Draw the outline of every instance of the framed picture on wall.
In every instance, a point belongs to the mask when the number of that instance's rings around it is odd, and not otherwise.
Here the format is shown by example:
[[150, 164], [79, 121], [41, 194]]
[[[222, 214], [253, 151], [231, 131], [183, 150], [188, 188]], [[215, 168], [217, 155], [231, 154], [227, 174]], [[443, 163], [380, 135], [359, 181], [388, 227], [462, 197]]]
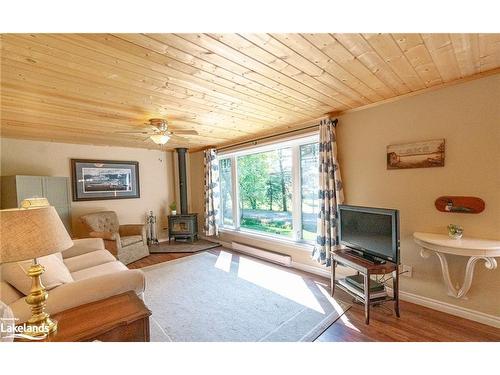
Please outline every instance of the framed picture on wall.
[[139, 163], [135, 161], [90, 160], [88, 159], [71, 159], [72, 171], [72, 185], [73, 201], [81, 201], [140, 198], [139, 169]]
[[387, 146], [387, 169], [401, 169], [418, 168], [443, 167], [445, 160], [445, 139], [437, 139], [432, 140], [401, 144], [391, 145]]

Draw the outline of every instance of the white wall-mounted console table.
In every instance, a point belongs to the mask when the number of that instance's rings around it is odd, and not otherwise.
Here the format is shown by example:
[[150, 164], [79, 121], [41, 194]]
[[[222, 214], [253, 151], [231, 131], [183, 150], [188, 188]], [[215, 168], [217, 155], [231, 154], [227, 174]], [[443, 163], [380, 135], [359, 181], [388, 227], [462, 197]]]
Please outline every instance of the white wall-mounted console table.
[[[500, 257], [500, 241], [474, 238], [451, 239], [448, 235], [441, 234], [414, 232], [413, 236], [416, 243], [421, 246], [421, 250], [420, 255], [424, 258], [429, 258], [432, 252], [436, 254], [440, 261], [445, 285], [447, 286], [449, 295], [456, 298], [464, 298], [471, 286], [475, 264], [480, 260], [484, 260], [486, 268], [492, 270], [497, 269], [497, 262], [495, 257]], [[465, 277], [461, 287], [456, 288], [451, 281], [446, 254], [456, 255], [469, 257], [466, 267]]]

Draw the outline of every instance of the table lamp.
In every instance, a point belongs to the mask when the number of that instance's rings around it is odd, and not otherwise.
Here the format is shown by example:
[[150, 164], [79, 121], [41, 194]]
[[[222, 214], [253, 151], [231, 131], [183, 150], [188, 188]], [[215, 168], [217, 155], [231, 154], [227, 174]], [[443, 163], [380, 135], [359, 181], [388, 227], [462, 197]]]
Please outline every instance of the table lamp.
[[70, 248], [73, 243], [54, 207], [50, 206], [43, 207], [0, 210], [0, 264], [33, 259], [33, 263], [26, 274], [33, 279], [30, 294], [26, 297], [26, 301], [30, 306], [33, 315], [27, 322], [24, 334], [38, 337], [47, 335], [57, 330], [57, 322], [51, 319], [45, 308], [48, 294], [41, 280], [41, 276], [45, 270], [43, 266], [37, 262], [37, 258], [59, 252]]

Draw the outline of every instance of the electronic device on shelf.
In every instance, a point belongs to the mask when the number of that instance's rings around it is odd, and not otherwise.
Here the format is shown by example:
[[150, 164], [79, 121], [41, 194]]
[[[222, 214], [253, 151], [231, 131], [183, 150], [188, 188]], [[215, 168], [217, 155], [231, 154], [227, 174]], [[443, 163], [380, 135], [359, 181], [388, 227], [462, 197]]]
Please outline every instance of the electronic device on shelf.
[[[364, 293], [363, 289], [358, 289], [360, 288], [356, 287], [350, 283], [345, 279], [340, 279], [338, 282], [339, 284], [350, 291], [358, 297], [363, 298], [364, 298]], [[381, 299], [387, 297], [387, 293], [385, 289], [382, 289], [382, 290], [370, 293], [370, 301], [373, 301]]]
[[339, 205], [339, 238], [340, 244], [345, 246], [351, 250], [353, 254], [362, 257], [371, 262], [378, 264], [388, 261], [399, 265], [399, 250], [400, 246], [399, 223], [399, 211], [395, 209], [378, 208], [347, 205]]
[[[357, 275], [352, 275], [345, 277], [345, 281], [349, 283], [351, 285], [362, 291], [364, 290], [364, 276], [360, 274], [355, 274]], [[378, 292], [384, 290], [385, 288], [384, 284], [380, 283], [376, 280], [370, 279], [369, 284], [370, 292]]]

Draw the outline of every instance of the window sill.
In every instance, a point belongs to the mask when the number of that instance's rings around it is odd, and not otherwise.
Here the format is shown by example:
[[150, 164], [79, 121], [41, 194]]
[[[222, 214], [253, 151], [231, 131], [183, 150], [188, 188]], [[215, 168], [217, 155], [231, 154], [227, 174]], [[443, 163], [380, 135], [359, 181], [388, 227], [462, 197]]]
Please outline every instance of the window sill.
[[253, 231], [243, 230], [239, 230], [227, 228], [220, 228], [219, 231], [222, 234], [226, 233], [237, 237], [250, 238], [265, 241], [270, 241], [277, 242], [283, 245], [299, 250], [303, 251], [312, 252], [314, 245], [310, 243], [300, 242], [295, 241], [277, 237], [278, 236], [267, 235], [259, 233]]

